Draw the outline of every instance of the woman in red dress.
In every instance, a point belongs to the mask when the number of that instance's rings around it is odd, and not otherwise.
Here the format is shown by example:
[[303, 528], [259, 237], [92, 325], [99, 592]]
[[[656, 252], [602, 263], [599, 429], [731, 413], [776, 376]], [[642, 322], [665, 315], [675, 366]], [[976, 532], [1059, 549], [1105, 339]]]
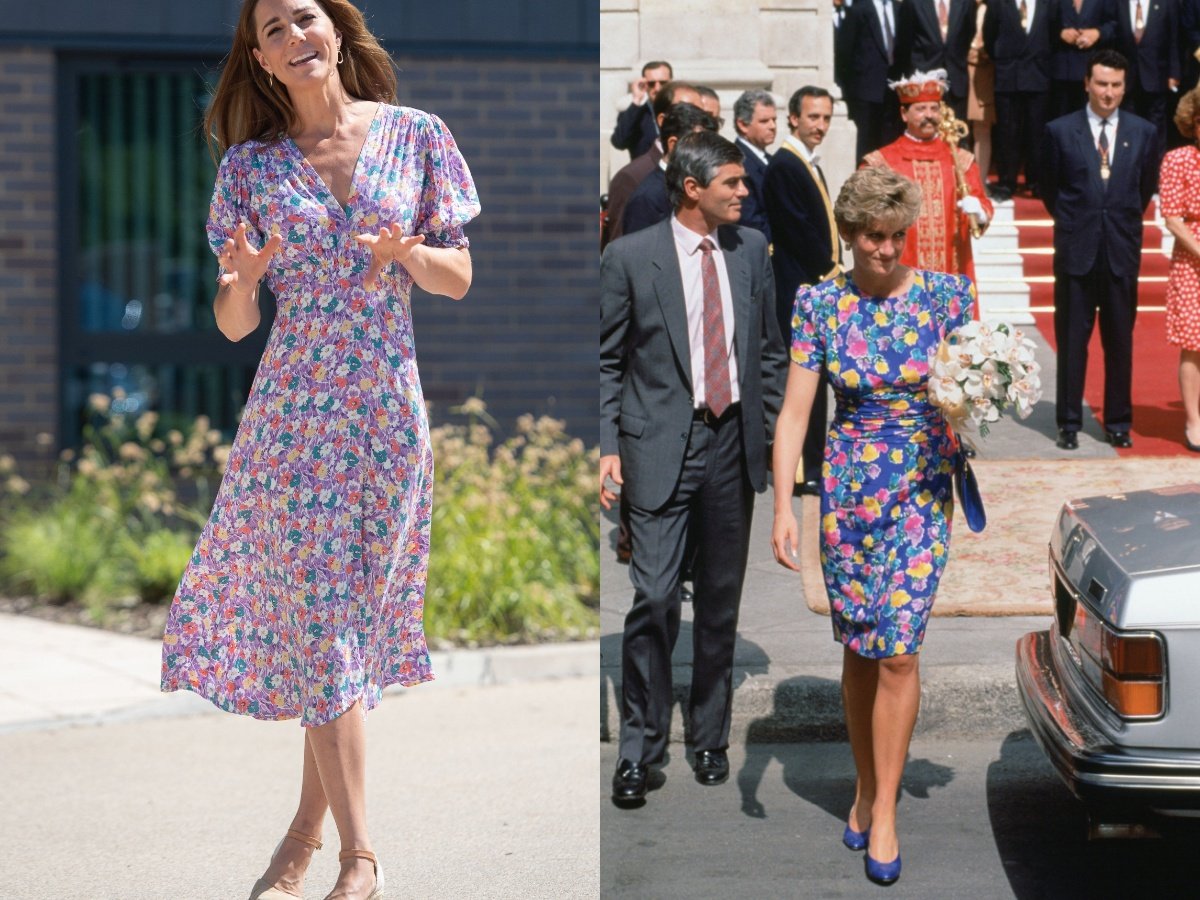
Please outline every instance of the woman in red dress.
[[1200, 453], [1200, 240], [1196, 226], [1200, 218], [1200, 88], [1195, 88], [1179, 101], [1175, 119], [1176, 128], [1196, 143], [1170, 151], [1163, 160], [1160, 176], [1160, 208], [1167, 228], [1175, 239], [1168, 281], [1166, 304], [1167, 340], [1180, 348], [1179, 384], [1186, 417], [1184, 442], [1189, 450]]

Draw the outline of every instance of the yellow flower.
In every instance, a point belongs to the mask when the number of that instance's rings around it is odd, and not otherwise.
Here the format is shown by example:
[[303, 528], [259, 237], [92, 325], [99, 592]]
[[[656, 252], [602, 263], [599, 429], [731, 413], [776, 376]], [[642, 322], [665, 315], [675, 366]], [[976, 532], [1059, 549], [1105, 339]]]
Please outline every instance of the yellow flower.
[[901, 642], [896, 642], [894, 649], [894, 655], [899, 655], [906, 654], [908, 651], [905, 643]]
[[916, 331], [910, 331], [905, 332], [904, 339], [905, 343], [910, 346], [914, 345], [918, 339], [918, 335]]
[[902, 589], [898, 589], [892, 593], [891, 604], [894, 607], [900, 607], [911, 601], [911, 595], [906, 591]]
[[871, 462], [875, 460], [880, 456], [877, 448], [874, 444], [869, 443], [864, 446], [861, 455], [862, 462]]
[[918, 324], [921, 326], [927, 325], [930, 319], [930, 315], [928, 311], [921, 311], [918, 316]]
[[899, 448], [895, 448], [890, 452], [889, 457], [890, 461], [894, 464], [900, 464], [903, 460], [903, 451]]
[[889, 370], [889, 367], [886, 361], [882, 360], [878, 360], [875, 365], [875, 371], [879, 374], [887, 374]]
[[881, 510], [879, 501], [873, 497], [865, 497], [863, 503], [863, 504], [866, 509], [873, 517], [877, 517]]
[[883, 311], [877, 310], [874, 315], [875, 324], [882, 326], [886, 326], [888, 323], [888, 317]]
[[902, 378], [908, 383], [916, 383], [920, 381], [921, 376], [919, 371], [914, 367], [908, 364], [902, 364], [900, 368]]
[[847, 370], [842, 377], [847, 387], [852, 388], [856, 388], [859, 386], [860, 380], [857, 370]]
[[933, 568], [929, 562], [920, 561], [909, 566], [906, 571], [910, 575], [915, 578], [921, 579], [925, 578], [932, 572]]
[[917, 504], [922, 507], [927, 506], [933, 499], [932, 493], [928, 490], [923, 490], [917, 495], [916, 500]]

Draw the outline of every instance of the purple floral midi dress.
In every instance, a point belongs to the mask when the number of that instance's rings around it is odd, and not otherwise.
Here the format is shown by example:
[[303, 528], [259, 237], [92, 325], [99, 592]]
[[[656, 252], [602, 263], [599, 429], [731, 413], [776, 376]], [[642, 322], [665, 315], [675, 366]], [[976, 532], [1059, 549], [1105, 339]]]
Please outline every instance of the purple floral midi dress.
[[223, 482], [171, 606], [164, 636], [161, 689], [194, 691], [225, 710], [268, 720], [299, 718], [305, 727], [328, 723], [361, 699], [365, 711], [378, 703], [384, 686], [416, 684], [433, 678], [422, 624], [434, 471], [427, 420], [416, 364], [410, 307], [411, 277], [399, 263], [387, 267], [374, 291], [362, 287], [371, 252], [353, 237], [398, 222], [405, 234], [422, 234], [431, 247], [467, 247], [463, 226], [480, 212], [475, 186], [451, 134], [437, 117], [417, 110], [381, 104], [372, 121], [353, 174], [347, 208], [343, 209], [292, 140], [249, 142], [229, 148], [219, 168], [206, 233], [215, 253], [243, 221], [252, 245], [261, 246], [274, 231], [285, 238], [265, 277], [279, 308], [234, 441]]

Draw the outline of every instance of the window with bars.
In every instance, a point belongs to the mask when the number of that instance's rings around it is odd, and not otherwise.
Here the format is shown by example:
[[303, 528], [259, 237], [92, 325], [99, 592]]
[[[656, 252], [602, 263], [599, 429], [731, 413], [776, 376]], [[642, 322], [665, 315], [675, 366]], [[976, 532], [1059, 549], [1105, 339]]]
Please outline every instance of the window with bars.
[[234, 344], [217, 331], [211, 308], [217, 266], [205, 238], [205, 222], [216, 170], [202, 135], [201, 121], [217, 74], [215, 59], [109, 59], [92, 57], [63, 60], [60, 66], [61, 292], [62, 437], [67, 445], [77, 442], [89, 393], [122, 393], [116, 408], [135, 414], [153, 408], [167, 421], [208, 415], [214, 426], [231, 434], [245, 401], [273, 316], [273, 303], [264, 290], [264, 322], [254, 334]]

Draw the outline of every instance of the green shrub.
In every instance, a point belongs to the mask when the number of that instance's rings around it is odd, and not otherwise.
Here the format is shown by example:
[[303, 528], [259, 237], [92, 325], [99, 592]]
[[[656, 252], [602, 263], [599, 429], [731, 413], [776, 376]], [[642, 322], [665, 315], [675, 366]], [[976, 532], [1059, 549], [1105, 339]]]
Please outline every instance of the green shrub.
[[[492, 431], [478, 420], [466, 426], [443, 426], [432, 430], [436, 476], [425, 620], [430, 637], [462, 643], [589, 637], [598, 633], [599, 571], [599, 520], [594, 480], [599, 450], [587, 451], [580, 440], [569, 438], [558, 420], [525, 416], [518, 421], [518, 434], [491, 451]], [[481, 400], [472, 400], [458, 410], [490, 422]]]
[[113, 552], [114, 523], [110, 512], [91, 502], [79, 491], [57, 499], [42, 511], [21, 510], [7, 520], [0, 535], [0, 577], [10, 590], [30, 594], [54, 602], [77, 600], [95, 604], [119, 594], [128, 586]]
[[159, 603], [171, 600], [192, 554], [197, 535], [165, 529], [149, 533], [141, 541], [127, 540], [122, 543], [124, 553], [132, 564], [132, 578], [138, 594], [144, 602]]
[[[436, 476], [425, 628], [434, 642], [489, 643], [595, 636], [598, 632], [599, 579], [597, 494], [594, 484], [599, 452], [566, 435], [562, 422], [522, 416], [515, 436], [493, 449], [493, 423], [482, 401], [473, 398], [456, 411], [468, 415], [470, 424], [432, 429]], [[63, 452], [56, 485], [46, 485], [47, 502], [8, 504], [0, 521], [0, 589], [31, 594], [49, 601], [81, 600], [101, 622], [109, 604], [122, 603], [132, 594], [147, 602], [167, 602], [173, 595], [212, 503], [230, 451], [205, 418], [168, 430], [153, 412], [132, 420], [112, 411], [109, 397], [92, 396], [82, 450]], [[0, 459], [0, 491], [6, 500], [29, 491], [8, 460]]]

